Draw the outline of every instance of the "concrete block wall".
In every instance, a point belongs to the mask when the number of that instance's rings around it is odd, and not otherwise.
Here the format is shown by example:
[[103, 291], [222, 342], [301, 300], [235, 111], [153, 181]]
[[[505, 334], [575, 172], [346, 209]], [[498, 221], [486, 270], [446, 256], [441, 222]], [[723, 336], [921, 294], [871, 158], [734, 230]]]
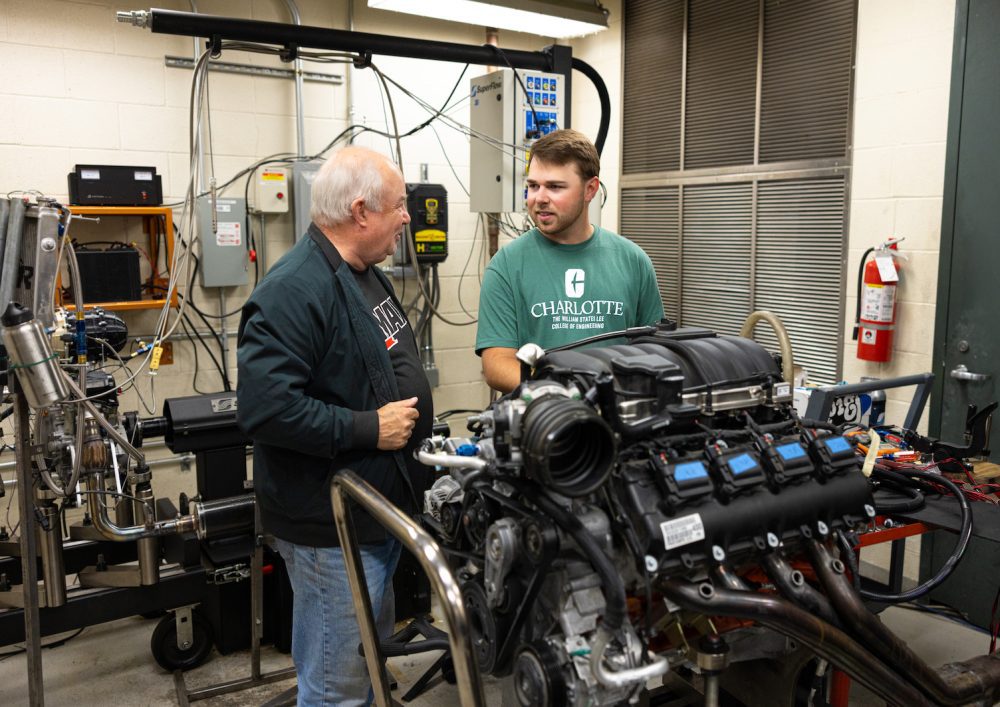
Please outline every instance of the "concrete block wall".
[[[0, 3], [0, 63], [8, 80], [0, 88], [0, 192], [34, 189], [64, 200], [67, 196], [66, 176], [76, 163], [155, 165], [163, 180], [166, 204], [180, 202], [187, 190], [189, 174], [188, 136], [191, 71], [164, 66], [164, 55], [191, 57], [195, 47], [192, 38], [155, 34], [115, 22], [115, 11], [140, 8], [108, 0], [5, 0]], [[434, 342], [441, 383], [434, 393], [436, 410], [485, 407], [489, 396], [473, 346], [476, 326], [470, 323], [478, 313], [479, 284], [484, 266], [484, 234], [460, 184], [469, 182], [469, 137], [437, 121], [436, 132], [428, 128], [402, 141], [403, 170], [407, 181], [420, 181], [420, 166], [427, 164], [427, 181], [443, 183], [449, 192], [450, 257], [440, 268], [442, 292], [440, 313], [456, 325], [434, 322]], [[210, 72], [209, 87], [214, 172], [220, 184], [261, 157], [296, 150], [293, 81]], [[344, 75], [344, 84], [304, 82], [305, 149], [310, 155], [322, 149], [351, 122], [384, 131], [393, 123], [373, 71], [349, 69], [347, 64], [305, 64], [308, 71]], [[352, 16], [354, 30], [478, 45], [486, 41], [483, 28], [370, 9], [363, 0], [333, 0], [297, 0], [303, 24], [348, 29]], [[153, 377], [142, 372], [121, 398], [121, 409], [157, 415], [165, 398], [194, 394], [195, 350], [198, 354], [197, 388], [205, 392], [221, 390], [221, 379], [203, 349], [182, 337], [174, 339], [174, 363]], [[373, 60], [383, 72], [432, 105], [442, 105], [464, 65], [376, 56]], [[209, 14], [285, 22], [290, 20], [282, 0], [200, 0], [199, 11]], [[100, 224], [74, 222], [72, 234], [81, 240], [145, 240], [139, 218], [106, 219]], [[200, 289], [196, 281], [193, 290], [179, 289], [209, 314], [239, 309], [251, 288]], [[264, 248], [268, 264], [276, 261], [295, 241], [291, 215], [266, 215]], [[193, 469], [158, 467], [154, 483], [157, 493], [169, 497], [196, 492]], [[401, 132], [426, 120], [430, 114], [392, 86], [390, 92]], [[501, 31], [501, 47], [535, 51], [554, 41], [541, 36]], [[158, 311], [123, 314], [133, 335], [147, 339], [154, 332]], [[223, 60], [272, 67], [289, 68], [271, 55], [227, 51]], [[235, 385], [235, 336], [238, 315], [224, 322], [230, 349], [225, 365]], [[394, 150], [386, 139], [367, 132], [356, 141], [387, 153]], [[468, 95], [468, 79], [485, 71], [485, 67], [470, 65], [452, 100]], [[468, 102], [462, 102], [450, 114], [458, 123], [469, 124]], [[395, 281], [397, 291], [410, 300], [416, 291], [416, 282]], [[159, 7], [189, 12], [186, 0], [161, 0]], [[241, 179], [223, 195], [243, 196]], [[208, 333], [201, 320], [189, 310], [198, 332]], [[5, 441], [13, 441], [9, 419], [2, 429]], [[182, 224], [179, 206], [173, 219]], [[460, 416], [455, 429], [465, 429]], [[167, 456], [161, 449], [150, 457]]]
[[[848, 251], [846, 277], [845, 336], [843, 378], [855, 382], [862, 376], [886, 378], [931, 370], [944, 171], [955, 8], [954, 0], [859, 0], [853, 129], [853, 154]], [[907, 256], [897, 294], [897, 326], [892, 361], [884, 364], [861, 361], [856, 356], [856, 344], [851, 339], [856, 306], [857, 270], [864, 250], [892, 236], [905, 238], [899, 250]], [[887, 421], [902, 422], [909, 404], [912, 388], [888, 393]], [[926, 429], [926, 413], [921, 428]]]

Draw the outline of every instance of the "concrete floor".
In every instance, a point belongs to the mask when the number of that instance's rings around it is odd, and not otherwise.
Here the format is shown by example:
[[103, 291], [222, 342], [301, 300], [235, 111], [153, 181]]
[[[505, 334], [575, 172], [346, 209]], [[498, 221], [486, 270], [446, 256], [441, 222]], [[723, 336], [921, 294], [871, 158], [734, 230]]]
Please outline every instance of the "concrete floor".
[[[88, 628], [61, 646], [43, 650], [45, 704], [55, 707], [79, 707], [83, 705], [178, 705], [173, 677], [157, 666], [150, 653], [149, 641], [157, 621], [137, 617]], [[989, 636], [936, 616], [892, 607], [882, 615], [883, 621], [932, 666], [965, 659], [988, 652]], [[188, 691], [250, 676], [249, 651], [244, 651], [225, 656], [214, 653], [205, 665], [184, 674]], [[28, 704], [25, 654], [10, 654], [16, 647], [0, 648], [0, 705]], [[199, 702], [207, 707], [226, 705], [260, 705], [286, 691], [295, 683], [288, 680]], [[390, 670], [404, 689], [416, 679], [434, 657], [401, 658], [390, 660]], [[440, 681], [430, 690], [409, 704], [419, 707], [448, 707], [460, 704], [454, 687]], [[262, 669], [264, 673], [291, 666], [290, 657], [266, 646], [262, 651]], [[852, 692], [851, 704], [866, 707], [884, 704], [859, 688]], [[501, 704], [501, 684], [486, 678], [487, 705]], [[54, 642], [59, 637], [47, 637], [42, 643]]]

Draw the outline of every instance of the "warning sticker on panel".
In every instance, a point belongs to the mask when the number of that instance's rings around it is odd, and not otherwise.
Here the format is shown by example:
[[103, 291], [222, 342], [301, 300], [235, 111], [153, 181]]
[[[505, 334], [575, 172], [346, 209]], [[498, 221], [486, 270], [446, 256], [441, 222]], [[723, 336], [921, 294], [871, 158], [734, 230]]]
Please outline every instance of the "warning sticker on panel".
[[660, 526], [663, 534], [665, 547], [667, 551], [679, 547], [703, 540], [705, 536], [704, 526], [700, 514], [697, 513], [662, 522]]
[[896, 285], [881, 285], [869, 283], [865, 283], [862, 293], [862, 305], [861, 318], [870, 322], [890, 323], [892, 321], [896, 290]]
[[241, 233], [241, 224], [238, 222], [225, 222], [219, 221], [217, 225], [216, 241], [218, 246], [239, 246], [242, 244]]

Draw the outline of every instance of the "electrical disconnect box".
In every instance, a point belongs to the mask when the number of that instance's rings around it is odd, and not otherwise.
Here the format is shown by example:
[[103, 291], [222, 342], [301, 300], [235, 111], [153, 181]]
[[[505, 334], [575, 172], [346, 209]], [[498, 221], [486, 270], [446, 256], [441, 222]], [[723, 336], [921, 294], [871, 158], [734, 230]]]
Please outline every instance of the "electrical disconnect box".
[[253, 206], [255, 211], [265, 213], [286, 213], [289, 208], [288, 170], [275, 168], [261, 168], [256, 174]]
[[[423, 183], [407, 183], [407, 208], [411, 219], [410, 226], [417, 262], [423, 264], [442, 262], [448, 257], [448, 224], [447, 191], [443, 185]], [[397, 249], [393, 261], [395, 265], [412, 265], [403, 240]]]
[[249, 252], [246, 240], [248, 236], [245, 232], [247, 216], [247, 200], [240, 198], [215, 198], [215, 220], [212, 212], [213, 200], [208, 196], [199, 198], [197, 211], [199, 235], [201, 245], [200, 278], [202, 287], [225, 287], [247, 285], [249, 280]]
[[524, 212], [526, 198], [524, 179], [531, 144], [540, 137], [565, 126], [564, 116], [565, 76], [530, 70], [517, 70], [518, 81], [513, 69], [502, 69], [491, 73], [471, 79], [471, 129], [486, 139], [472, 138], [471, 146], [472, 177], [470, 187], [470, 209], [475, 212]]

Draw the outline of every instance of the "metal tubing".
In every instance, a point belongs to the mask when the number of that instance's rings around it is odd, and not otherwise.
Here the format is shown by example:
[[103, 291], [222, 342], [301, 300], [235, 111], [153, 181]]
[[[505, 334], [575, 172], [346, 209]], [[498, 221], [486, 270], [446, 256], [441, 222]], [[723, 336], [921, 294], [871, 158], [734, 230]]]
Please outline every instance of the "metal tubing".
[[824, 421], [828, 419], [834, 399], [848, 395], [913, 385], [917, 386], [903, 425], [904, 429], [915, 430], [929, 396], [934, 377], [933, 373], [925, 373], [898, 377], [889, 379], [826, 387], [815, 389], [810, 396], [805, 416], [810, 419]]
[[[410, 58], [429, 59], [486, 65], [496, 63], [496, 51], [490, 47], [339, 30], [320, 27], [207, 15], [153, 8], [150, 12], [150, 28], [152, 32], [185, 36], [216, 37], [226, 40], [279, 44], [302, 48], [377, 54]], [[542, 53], [506, 49], [505, 54], [513, 68], [553, 71], [550, 57]]]
[[[94, 527], [107, 539], [118, 542], [136, 541], [143, 538], [195, 531], [197, 526], [196, 520], [193, 515], [182, 516], [168, 520], [147, 522], [143, 525], [120, 527], [111, 522], [108, 516], [106, 503], [102, 503], [103, 498], [110, 494], [106, 492], [103, 473], [94, 473], [87, 476], [88, 494], [88, 508]], [[141, 505], [138, 510], [142, 511], [144, 518], [150, 518]]]
[[838, 666], [867, 688], [893, 705], [904, 704], [910, 707], [931, 703], [908, 682], [909, 678], [900, 674], [886, 666], [845, 633], [783, 599], [773, 595], [726, 590], [664, 578], [656, 583], [657, 588], [669, 599], [683, 608], [710, 616], [726, 616], [753, 620], [806, 645], [819, 656]]
[[[885, 627], [879, 619], [866, 608], [861, 598], [854, 590], [843, 571], [839, 561], [835, 561], [825, 546], [814, 540], [809, 547], [817, 574], [845, 626], [876, 655], [897, 671], [905, 675], [936, 702], [944, 704], [963, 704], [985, 697], [984, 690], [990, 693], [1000, 686], [1000, 659], [991, 657], [979, 679], [947, 680], [912, 651], [909, 646]], [[835, 563], [842, 569], [837, 570]]]
[[[6, 310], [12, 298], [16, 284], [20, 262], [20, 253], [22, 241], [24, 220], [26, 207], [23, 199], [14, 199], [10, 201], [2, 269], [0, 269], [0, 313]], [[30, 302], [24, 304], [31, 306]]]
[[483, 707], [485, 703], [478, 667], [469, 639], [470, 627], [460, 588], [440, 548], [427, 532], [352, 471], [343, 469], [331, 482], [331, 502], [349, 579], [376, 702], [381, 707], [388, 707], [392, 703], [367, 586], [364, 580], [357, 541], [346, 496], [353, 499], [408, 550], [420, 562], [441, 602], [449, 629], [449, 641], [457, 682], [460, 703], [466, 707]]
[[10, 200], [6, 197], [0, 195], [0, 272], [2, 272], [2, 265], [5, 249], [5, 245], [10, 209]]
[[32, 509], [32, 492], [30, 450], [31, 442], [28, 404], [23, 394], [18, 393], [14, 395], [16, 452], [18, 483], [17, 491], [20, 517], [22, 526], [20, 536], [24, 609], [25, 646], [27, 661], [29, 706], [40, 707], [44, 704], [39, 617], [38, 580], [36, 560], [37, 552], [37, 538], [34, 530], [35, 518]]
[[765, 553], [762, 559], [762, 563], [768, 575], [786, 598], [838, 628], [843, 628], [836, 613], [826, 597], [806, 582], [800, 572], [795, 577], [795, 571], [781, 555], [776, 552]]
[[[155, 584], [159, 581], [160, 559], [160, 544], [157, 537], [145, 537], [137, 541], [137, 551], [140, 581], [141, 585], [146, 586]], [[148, 481], [136, 485], [133, 490], [133, 513], [135, 518], [146, 518], [145, 508], [150, 508], [154, 514], [153, 520], [155, 521], [155, 496]]]
[[90, 400], [84, 400], [87, 396], [68, 374], [64, 374], [64, 378], [71, 391], [79, 398], [73, 402], [81, 404], [92, 414], [94, 418], [106, 431], [111, 438], [127, 453], [141, 465], [145, 463], [145, 455], [131, 444], [103, 415]]
[[58, 509], [52, 501], [48, 500], [43, 502], [39, 502], [37, 506], [41, 514], [46, 520], [47, 528], [40, 523], [37, 525], [39, 546], [41, 554], [44, 587], [46, 598], [46, 607], [54, 607], [63, 606], [66, 602], [67, 591], [65, 566], [63, 561], [61, 528]]

